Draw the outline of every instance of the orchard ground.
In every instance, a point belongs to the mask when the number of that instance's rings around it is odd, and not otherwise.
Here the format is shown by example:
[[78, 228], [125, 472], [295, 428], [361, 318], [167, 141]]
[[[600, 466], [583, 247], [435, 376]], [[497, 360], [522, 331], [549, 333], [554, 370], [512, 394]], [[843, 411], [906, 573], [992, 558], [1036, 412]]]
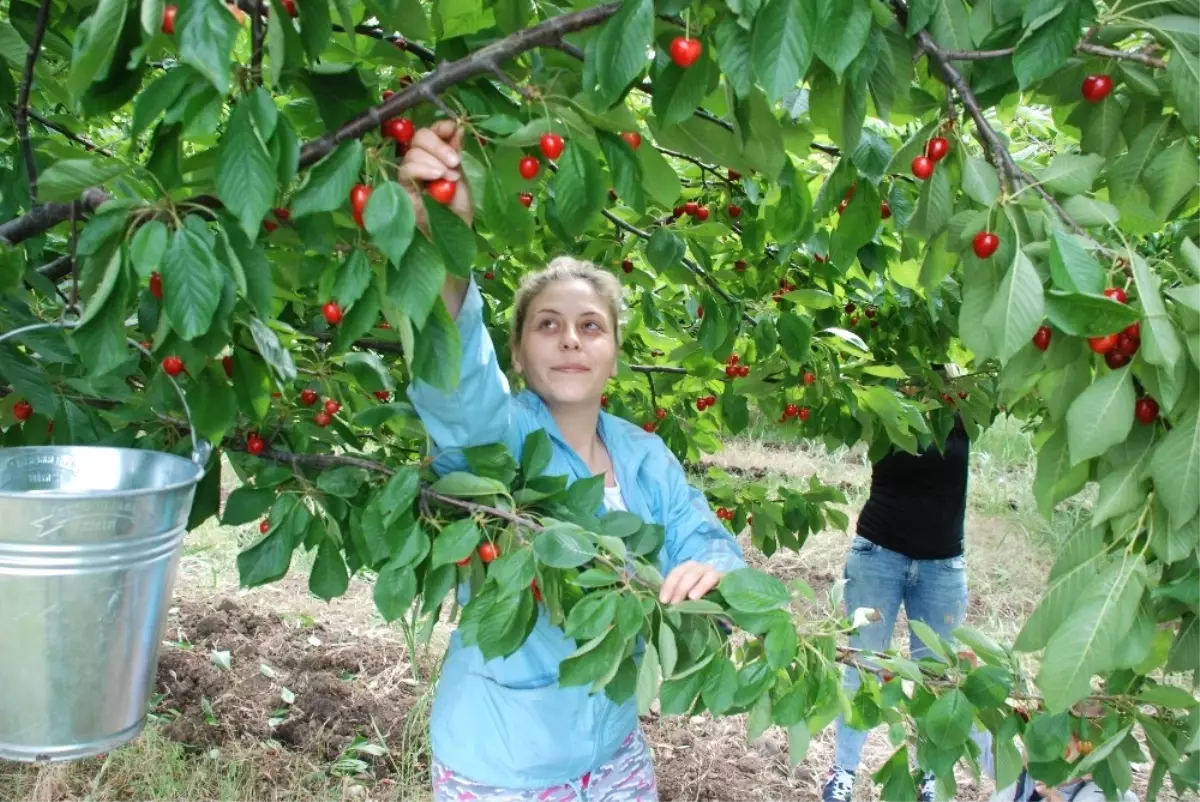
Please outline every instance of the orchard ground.
[[[305, 571], [293, 570], [282, 582], [250, 591], [237, 589], [236, 552], [258, 538], [257, 525], [225, 529], [212, 522], [188, 535], [158, 673], [154, 711], [150, 725], [136, 742], [107, 756], [64, 766], [32, 767], [0, 763], [0, 799], [408, 800], [429, 798], [427, 716], [438, 658], [451, 630], [441, 625], [413, 659], [403, 632], [378, 617], [367, 582], [355, 581], [346, 595], [327, 604], [308, 594]], [[1035, 452], [1016, 421], [1002, 419], [973, 446], [967, 536], [971, 596], [967, 624], [1009, 643], [1040, 597], [1056, 544], [1090, 501], [1086, 493], [1063, 504], [1049, 523], [1037, 511], [1030, 492]], [[747, 743], [744, 718], [651, 718], [643, 722], [656, 759], [663, 800], [816, 799], [820, 779], [833, 755], [833, 726], [814, 738], [805, 762], [790, 769], [784, 735], [775, 727], [753, 745]], [[705, 460], [709, 468], [780, 483], [804, 481], [813, 473], [847, 492], [850, 529], [814, 534], [799, 553], [779, 552], [768, 560], [742, 537], [751, 563], [784, 579], [804, 578], [814, 590], [819, 604], [828, 604], [828, 591], [840, 576], [855, 517], [869, 489], [869, 462], [861, 448], [832, 453], [773, 425], [727, 443], [724, 451]], [[892, 751], [884, 729], [871, 734], [859, 776], [858, 799], [877, 799], [879, 794], [868, 779]], [[959, 799], [986, 799], [993, 786], [960, 771]], [[1135, 792], [1144, 792], [1150, 766], [1134, 766]], [[906, 646], [907, 630], [902, 617], [896, 643]], [[1174, 799], [1169, 782], [1161, 798]], [[229, 470], [227, 493], [237, 485]]]

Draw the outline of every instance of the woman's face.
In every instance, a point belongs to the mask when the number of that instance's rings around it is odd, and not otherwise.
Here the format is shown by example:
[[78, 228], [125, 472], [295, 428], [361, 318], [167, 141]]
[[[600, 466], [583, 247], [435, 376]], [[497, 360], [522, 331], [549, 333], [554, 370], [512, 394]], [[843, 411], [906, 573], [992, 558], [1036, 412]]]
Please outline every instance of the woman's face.
[[555, 281], [532, 299], [522, 328], [520, 345], [513, 348], [513, 363], [517, 372], [524, 375], [529, 385], [551, 408], [580, 405], [599, 405], [606, 383], [616, 372], [616, 331], [605, 301], [585, 279]]

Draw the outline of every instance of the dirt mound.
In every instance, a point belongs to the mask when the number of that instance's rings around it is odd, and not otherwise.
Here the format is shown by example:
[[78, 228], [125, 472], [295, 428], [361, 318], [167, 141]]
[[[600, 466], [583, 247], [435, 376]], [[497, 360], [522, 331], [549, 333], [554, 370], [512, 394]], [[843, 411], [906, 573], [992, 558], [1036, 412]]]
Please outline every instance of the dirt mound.
[[425, 688], [413, 681], [408, 656], [399, 646], [384, 639], [351, 640], [330, 633], [323, 625], [304, 626], [275, 615], [252, 611], [227, 598], [216, 605], [184, 603], [173, 613], [159, 659], [153, 714], [167, 738], [198, 749], [235, 744], [266, 744], [268, 748], [302, 753], [323, 764], [349, 756], [364, 762], [376, 777], [389, 773], [389, 758], [379, 749], [354, 749], [365, 741], [381, 746], [406, 740], [405, 732], [424, 727], [424, 707], [418, 705]]

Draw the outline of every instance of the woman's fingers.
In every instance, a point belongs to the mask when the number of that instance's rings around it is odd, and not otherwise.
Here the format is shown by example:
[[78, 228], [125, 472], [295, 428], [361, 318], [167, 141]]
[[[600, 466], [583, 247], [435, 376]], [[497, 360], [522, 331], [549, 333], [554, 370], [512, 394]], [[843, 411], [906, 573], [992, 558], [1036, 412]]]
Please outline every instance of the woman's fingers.
[[442, 160], [432, 153], [426, 150], [411, 150], [406, 156], [399, 169], [398, 173], [401, 181], [430, 181], [442, 178], [457, 180], [460, 176], [459, 171], [448, 167]]
[[669, 573], [660, 592], [660, 602], [668, 604], [678, 603], [688, 598], [699, 599], [719, 583], [720, 573], [710, 566], [693, 561], [689, 561], [678, 566]]
[[[432, 128], [422, 128], [415, 133], [411, 146], [410, 152], [417, 150], [422, 150], [430, 153], [450, 168], [457, 168], [460, 163], [458, 151], [447, 139], [455, 136], [455, 128], [451, 127], [445, 130], [445, 138], [439, 135], [437, 125]], [[454, 127], [453, 121], [441, 121], [449, 124]]]

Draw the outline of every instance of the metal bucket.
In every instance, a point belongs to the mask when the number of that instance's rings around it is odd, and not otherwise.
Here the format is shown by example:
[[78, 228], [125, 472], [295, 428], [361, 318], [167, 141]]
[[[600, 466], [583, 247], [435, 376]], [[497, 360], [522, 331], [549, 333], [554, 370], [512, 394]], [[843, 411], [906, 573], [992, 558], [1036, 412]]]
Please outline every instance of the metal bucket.
[[[71, 760], [102, 754], [135, 738], [144, 726], [178, 563], [194, 493], [212, 449], [192, 431], [192, 459], [156, 451], [94, 446], [37, 446], [0, 449], [0, 759], [31, 762]], [[29, 330], [67, 323], [32, 326], [0, 335], [0, 341]], [[191, 425], [185, 397], [171, 378], [182, 400]]]

